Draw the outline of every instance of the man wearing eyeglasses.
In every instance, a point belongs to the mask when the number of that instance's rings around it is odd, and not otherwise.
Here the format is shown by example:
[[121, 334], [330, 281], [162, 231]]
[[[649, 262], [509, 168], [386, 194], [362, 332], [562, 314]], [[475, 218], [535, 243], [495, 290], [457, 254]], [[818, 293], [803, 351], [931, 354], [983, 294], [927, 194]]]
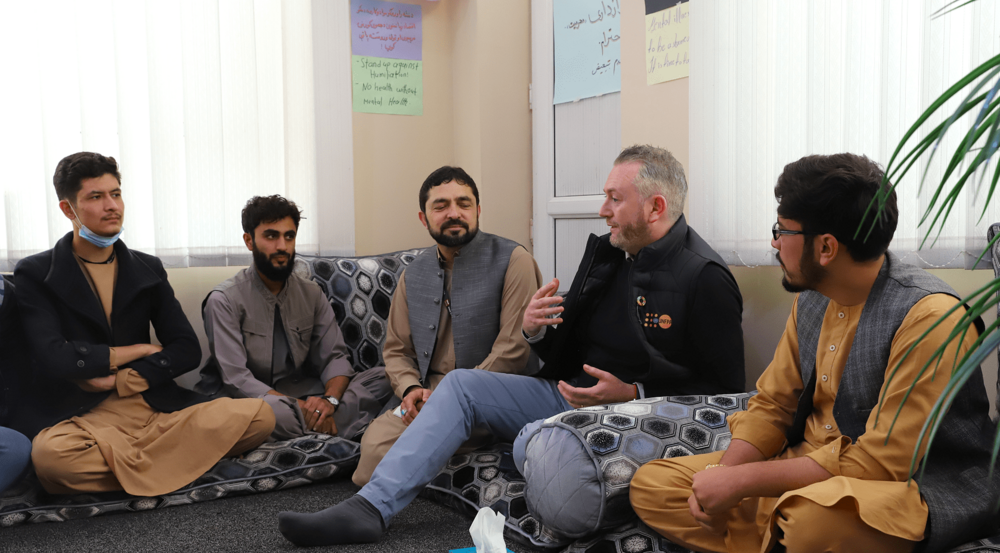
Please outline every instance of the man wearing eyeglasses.
[[[898, 218], [896, 198], [880, 167], [864, 156], [840, 154], [831, 156], [809, 156], [786, 166], [777, 183], [778, 219], [772, 230], [772, 246], [783, 271], [782, 286], [797, 295], [773, 361], [757, 382], [758, 394], [749, 401], [748, 410], [728, 418], [733, 437], [727, 451], [647, 463], [631, 481], [631, 503], [641, 519], [673, 542], [698, 551], [729, 552], [868, 552], [909, 552], [919, 544], [928, 551], [941, 551], [992, 531], [1000, 483], [989, 475], [988, 460], [993, 431], [981, 372], [976, 368], [943, 421], [924, 473], [909, 483], [911, 458], [917, 450], [917, 467], [927, 445], [917, 439], [932, 407], [942, 393], [957, 360], [974, 345], [977, 329], [949, 343], [948, 336], [963, 314], [956, 292], [941, 280], [887, 252]], [[886, 203], [878, 217], [867, 207], [879, 195]]]

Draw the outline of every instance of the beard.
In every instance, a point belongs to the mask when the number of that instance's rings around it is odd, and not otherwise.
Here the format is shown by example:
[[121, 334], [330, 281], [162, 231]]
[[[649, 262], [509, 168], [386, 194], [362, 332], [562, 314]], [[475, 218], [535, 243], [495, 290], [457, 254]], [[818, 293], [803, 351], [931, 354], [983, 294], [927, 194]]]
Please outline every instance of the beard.
[[[781, 283], [784, 289], [789, 292], [798, 293], [810, 290], [815, 290], [818, 285], [826, 278], [828, 271], [814, 259], [812, 241], [807, 241], [803, 249], [799, 262], [801, 274], [801, 282], [797, 283], [789, 282], [786, 268]], [[785, 268], [778, 254], [774, 254], [783, 268]]]
[[[254, 242], [252, 252], [255, 267], [267, 278], [272, 281], [279, 282], [285, 282], [290, 276], [294, 269], [295, 254], [282, 251], [277, 252], [268, 256], [261, 252]], [[281, 267], [274, 266], [270, 259], [276, 258], [283, 255], [287, 256], [287, 261], [285, 265]]]
[[[478, 235], [478, 225], [470, 230], [468, 224], [458, 219], [450, 219], [441, 225], [441, 230], [436, 232], [428, 227], [428, 231], [431, 237], [439, 244], [446, 247], [461, 247], [471, 242]], [[458, 226], [465, 229], [466, 233], [461, 233], [457, 235], [451, 235], [445, 232], [449, 226]]]
[[646, 245], [652, 242], [648, 225], [638, 222], [632, 222], [619, 225], [619, 235], [611, 235], [610, 243], [614, 246], [624, 251], [629, 251], [631, 248], [637, 251]]

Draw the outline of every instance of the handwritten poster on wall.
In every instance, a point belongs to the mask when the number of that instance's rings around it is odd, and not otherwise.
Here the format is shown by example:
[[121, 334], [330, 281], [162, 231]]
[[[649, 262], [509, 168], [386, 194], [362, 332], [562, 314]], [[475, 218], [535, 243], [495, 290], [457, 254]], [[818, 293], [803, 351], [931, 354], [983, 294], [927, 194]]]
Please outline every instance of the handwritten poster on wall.
[[553, 0], [554, 31], [554, 59], [555, 73], [554, 104], [569, 102], [621, 90], [620, 19], [620, 0]]
[[647, 86], [689, 76], [689, 60], [688, 56], [689, 38], [688, 0], [645, 0], [646, 12], [646, 58]]
[[353, 108], [354, 112], [407, 115], [423, 115], [422, 61], [422, 13], [421, 6], [376, 0], [351, 0]]

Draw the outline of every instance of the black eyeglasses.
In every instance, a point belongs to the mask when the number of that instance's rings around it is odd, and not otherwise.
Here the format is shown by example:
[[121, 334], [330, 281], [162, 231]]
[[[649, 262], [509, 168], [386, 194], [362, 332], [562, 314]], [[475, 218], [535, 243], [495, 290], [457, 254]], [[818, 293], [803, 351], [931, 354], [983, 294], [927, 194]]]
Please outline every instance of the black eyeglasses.
[[789, 230], [779, 228], [779, 223], [775, 222], [772, 228], [772, 235], [774, 240], [778, 240], [781, 235], [816, 235], [823, 234], [825, 233], [813, 232], [809, 232]]

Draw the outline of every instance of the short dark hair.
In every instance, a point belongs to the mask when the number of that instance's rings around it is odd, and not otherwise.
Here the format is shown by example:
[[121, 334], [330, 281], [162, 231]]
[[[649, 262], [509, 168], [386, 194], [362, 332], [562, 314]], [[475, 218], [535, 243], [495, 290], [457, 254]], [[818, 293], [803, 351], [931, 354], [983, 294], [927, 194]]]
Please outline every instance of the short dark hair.
[[[806, 232], [831, 234], [846, 247], [852, 259], [859, 262], [875, 260], [887, 251], [897, 225], [898, 211], [895, 192], [888, 180], [883, 184], [884, 172], [881, 166], [867, 157], [848, 153], [831, 155], [817, 155], [807, 156], [785, 166], [774, 189], [775, 196], [779, 203], [777, 210], [779, 216], [799, 222]], [[868, 208], [879, 193], [886, 200], [880, 214], [877, 205]]]
[[121, 177], [116, 159], [91, 152], [79, 152], [65, 157], [58, 163], [53, 178], [53, 182], [57, 196], [60, 201], [65, 199], [75, 203], [77, 194], [81, 188], [81, 181], [90, 178], [98, 178], [106, 174], [112, 174], [121, 185]]
[[252, 236], [255, 230], [260, 224], [279, 221], [287, 217], [291, 217], [297, 230], [302, 217], [301, 212], [295, 203], [279, 195], [271, 195], [269, 196], [253, 196], [246, 204], [242, 211], [241, 218], [243, 230]]
[[421, 187], [419, 193], [420, 211], [426, 213], [425, 206], [429, 196], [430, 189], [434, 187], [451, 181], [455, 181], [472, 189], [477, 205], [480, 205], [480, 198], [477, 186], [473, 179], [462, 168], [449, 166], [443, 166], [434, 171], [426, 178]]

